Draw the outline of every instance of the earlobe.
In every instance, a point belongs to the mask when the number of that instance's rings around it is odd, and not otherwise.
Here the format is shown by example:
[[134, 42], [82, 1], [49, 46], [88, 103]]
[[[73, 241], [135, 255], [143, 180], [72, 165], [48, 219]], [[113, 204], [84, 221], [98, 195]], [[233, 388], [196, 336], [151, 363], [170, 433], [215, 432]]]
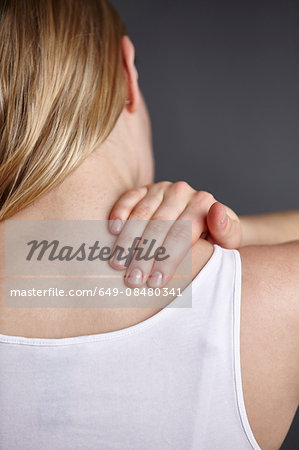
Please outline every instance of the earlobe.
[[134, 112], [138, 109], [140, 102], [140, 92], [138, 82], [138, 73], [134, 62], [135, 56], [135, 50], [133, 44], [128, 36], [123, 36], [122, 41], [122, 52], [123, 56], [124, 72], [127, 85], [127, 89], [126, 106], [129, 112]]

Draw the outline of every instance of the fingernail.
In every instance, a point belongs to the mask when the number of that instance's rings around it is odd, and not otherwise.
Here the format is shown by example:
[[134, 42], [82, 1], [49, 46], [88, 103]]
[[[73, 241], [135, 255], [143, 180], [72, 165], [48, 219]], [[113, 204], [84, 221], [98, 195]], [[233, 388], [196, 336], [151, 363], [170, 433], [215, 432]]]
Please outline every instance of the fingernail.
[[220, 222], [222, 224], [224, 224], [226, 217], [226, 212], [224, 207], [224, 212]]
[[120, 255], [121, 254], [116, 253], [113, 259], [114, 266], [115, 265], [120, 267], [124, 267], [127, 261], [127, 258], [128, 254], [124, 252]]
[[110, 228], [111, 232], [116, 234], [120, 233], [121, 230], [123, 226], [124, 221], [118, 218], [111, 221], [110, 222]]
[[126, 277], [130, 284], [134, 285], [138, 285], [142, 283], [142, 281], [143, 275], [141, 270], [137, 268], [135, 268], [129, 273], [130, 274]]
[[162, 283], [163, 276], [161, 272], [157, 271], [155, 272], [149, 277], [148, 286], [153, 288], [160, 287]]

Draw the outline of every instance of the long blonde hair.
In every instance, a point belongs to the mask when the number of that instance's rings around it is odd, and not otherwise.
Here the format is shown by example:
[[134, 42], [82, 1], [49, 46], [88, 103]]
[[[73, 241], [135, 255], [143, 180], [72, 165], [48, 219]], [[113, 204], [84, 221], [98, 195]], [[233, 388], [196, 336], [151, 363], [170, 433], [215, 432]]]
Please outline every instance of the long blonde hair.
[[6, 219], [58, 184], [92, 152], [96, 145], [104, 141], [112, 130], [124, 106], [125, 98], [125, 88], [121, 49], [121, 38], [125, 33], [125, 28], [116, 12], [106, 0], [5, 0], [0, 8], [0, 196], [0, 220]]

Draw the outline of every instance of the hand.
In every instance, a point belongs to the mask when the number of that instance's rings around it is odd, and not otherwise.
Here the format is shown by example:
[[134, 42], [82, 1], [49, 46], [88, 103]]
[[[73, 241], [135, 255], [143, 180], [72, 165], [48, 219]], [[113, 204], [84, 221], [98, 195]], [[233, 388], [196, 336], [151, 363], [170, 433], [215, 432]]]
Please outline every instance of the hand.
[[[150, 287], [164, 287], [175, 272], [177, 267], [191, 247], [201, 237], [226, 248], [239, 248], [241, 241], [241, 225], [238, 216], [228, 207], [216, 201], [212, 194], [204, 191], [196, 191], [184, 182], [161, 182], [130, 190], [123, 194], [113, 207], [109, 217], [109, 228], [111, 233], [118, 236], [115, 245], [126, 249], [130, 247], [135, 237], [140, 236], [144, 239], [155, 239], [159, 245], [171, 249], [171, 257], [163, 261], [152, 260], [146, 261], [137, 261], [134, 257], [127, 268], [119, 261], [111, 260], [109, 265], [118, 270], [126, 270], [125, 277], [126, 284], [131, 287], [140, 287], [146, 283]], [[192, 223], [192, 233], [183, 224], [188, 224]]]

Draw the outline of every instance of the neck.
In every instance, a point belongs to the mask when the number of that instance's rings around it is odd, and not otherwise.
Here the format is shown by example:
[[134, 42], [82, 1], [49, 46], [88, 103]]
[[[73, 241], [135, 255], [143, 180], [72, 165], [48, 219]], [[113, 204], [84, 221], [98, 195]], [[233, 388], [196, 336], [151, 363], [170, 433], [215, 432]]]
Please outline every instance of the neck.
[[138, 111], [133, 114], [124, 109], [108, 138], [86, 158], [84, 162], [75, 170], [60, 184], [11, 217], [11, 219], [48, 220], [98, 220], [107, 219], [113, 205], [122, 193], [137, 186], [151, 183], [153, 179], [153, 164], [151, 142], [151, 132], [149, 119], [145, 104], [142, 99]]
[[71, 174], [60, 184], [48, 193], [44, 195], [12, 217], [12, 219], [49, 220], [96, 220], [107, 219], [112, 206], [122, 193], [139, 184], [138, 170], [131, 165], [134, 158], [128, 156], [128, 150], [115, 147], [109, 142], [106, 143], [97, 149]]

